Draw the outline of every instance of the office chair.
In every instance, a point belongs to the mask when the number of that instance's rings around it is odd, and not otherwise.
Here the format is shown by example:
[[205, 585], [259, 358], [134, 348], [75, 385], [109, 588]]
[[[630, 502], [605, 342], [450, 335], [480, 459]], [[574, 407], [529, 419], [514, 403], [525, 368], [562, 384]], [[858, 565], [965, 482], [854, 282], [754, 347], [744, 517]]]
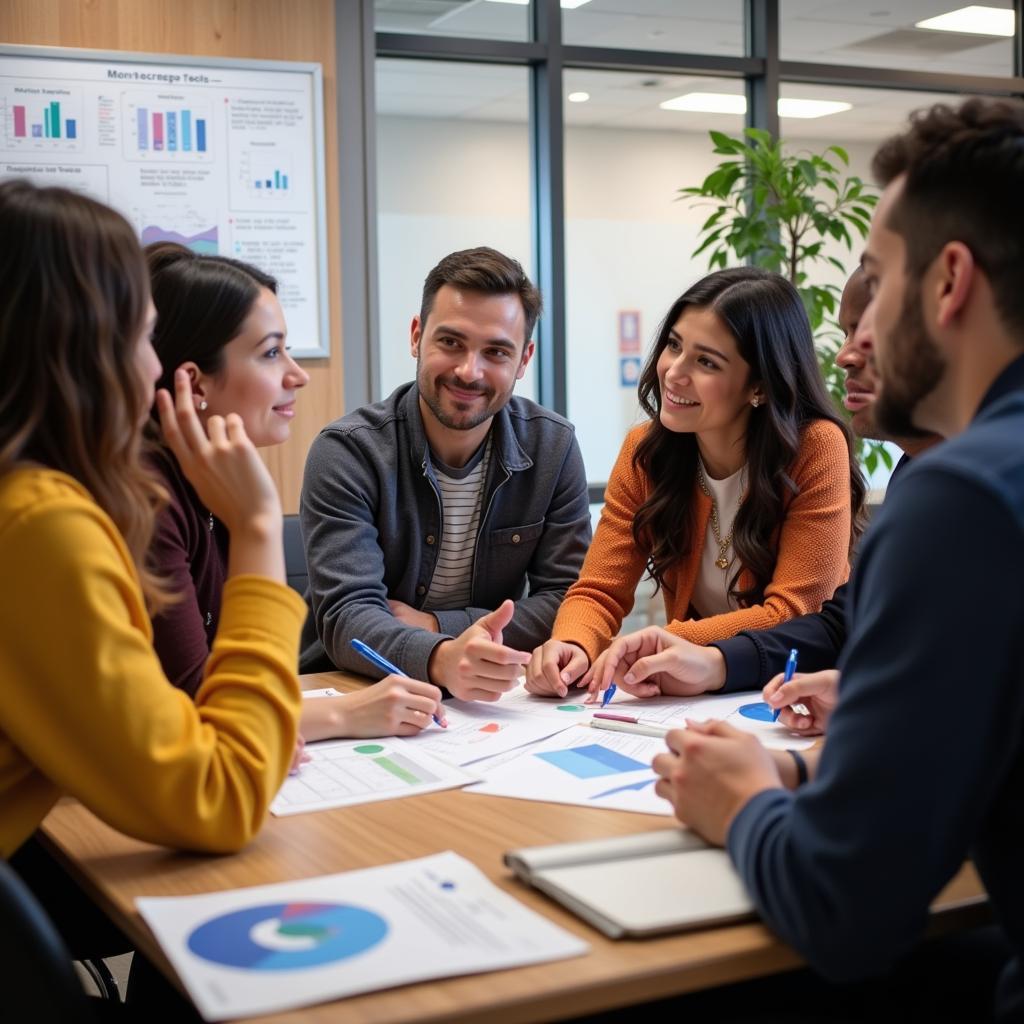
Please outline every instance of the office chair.
[[300, 530], [299, 519], [297, 515], [284, 515], [283, 536], [287, 584], [304, 598], [308, 585], [308, 573], [302, 537]]
[[55, 928], [23, 881], [4, 860], [0, 860], [0, 977], [3, 981], [3, 1010], [5, 1019], [12, 1021], [31, 1021], [35, 1024], [78, 1024], [95, 1020], [88, 998], [73, 968], [71, 958]]

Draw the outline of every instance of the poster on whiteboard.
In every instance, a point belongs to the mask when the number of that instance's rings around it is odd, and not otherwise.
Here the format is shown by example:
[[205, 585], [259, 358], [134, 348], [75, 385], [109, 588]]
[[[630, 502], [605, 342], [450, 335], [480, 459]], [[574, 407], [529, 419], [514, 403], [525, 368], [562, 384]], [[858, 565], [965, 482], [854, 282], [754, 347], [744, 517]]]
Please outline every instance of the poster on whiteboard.
[[143, 245], [170, 239], [201, 253], [233, 257], [252, 263], [277, 278], [293, 356], [326, 356], [329, 351], [326, 257], [322, 76], [319, 64], [109, 53], [58, 48], [0, 46], [0, 179], [24, 177], [42, 185], [59, 185], [88, 195], [119, 210], [134, 226]]

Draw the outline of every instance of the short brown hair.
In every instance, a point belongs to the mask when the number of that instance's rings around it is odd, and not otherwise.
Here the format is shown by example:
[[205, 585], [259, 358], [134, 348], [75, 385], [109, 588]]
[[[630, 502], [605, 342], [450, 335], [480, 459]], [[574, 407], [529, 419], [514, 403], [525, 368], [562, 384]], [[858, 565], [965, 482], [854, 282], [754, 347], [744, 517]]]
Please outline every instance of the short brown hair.
[[438, 291], [445, 285], [490, 295], [517, 294], [521, 302], [525, 317], [525, 332], [524, 343], [530, 339], [542, 306], [540, 293], [526, 275], [520, 263], [490, 247], [477, 247], [452, 253], [442, 259], [427, 275], [422, 294], [420, 317], [421, 328], [425, 325]]
[[1019, 283], [1024, 255], [1024, 103], [1014, 100], [971, 98], [955, 108], [942, 103], [913, 113], [908, 130], [885, 141], [875, 154], [871, 168], [880, 185], [887, 186], [898, 177], [905, 176], [904, 188], [890, 215], [888, 227], [902, 237], [907, 247], [907, 270], [918, 278], [946, 243], [956, 240], [966, 245], [991, 284], [998, 312], [1009, 330], [1024, 341], [1024, 292]]

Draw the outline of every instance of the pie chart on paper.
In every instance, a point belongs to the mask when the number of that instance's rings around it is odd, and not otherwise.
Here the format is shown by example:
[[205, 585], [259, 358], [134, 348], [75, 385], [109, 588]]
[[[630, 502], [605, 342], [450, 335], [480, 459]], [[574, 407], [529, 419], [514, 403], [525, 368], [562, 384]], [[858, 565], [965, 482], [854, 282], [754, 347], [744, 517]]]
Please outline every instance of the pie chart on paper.
[[187, 938], [188, 950], [203, 959], [224, 966], [262, 972], [310, 968], [338, 962], [364, 953], [382, 941], [389, 931], [387, 920], [372, 911], [349, 904], [319, 903], [278, 903], [245, 908], [218, 915], [195, 928]]

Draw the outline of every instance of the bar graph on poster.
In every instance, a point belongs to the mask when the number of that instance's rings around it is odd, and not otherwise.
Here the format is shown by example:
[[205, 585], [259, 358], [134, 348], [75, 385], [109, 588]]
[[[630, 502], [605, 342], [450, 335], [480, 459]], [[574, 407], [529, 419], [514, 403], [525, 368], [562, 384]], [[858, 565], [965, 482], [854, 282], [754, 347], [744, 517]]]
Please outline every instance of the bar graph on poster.
[[106, 54], [69, 49], [0, 46], [0, 180], [22, 176], [42, 185], [58, 185], [95, 198], [119, 210], [134, 227], [143, 245], [161, 241], [174, 241], [202, 254], [229, 256], [253, 263], [276, 278], [294, 355], [319, 356], [328, 354], [328, 327], [322, 81], [320, 65], [287, 62], [223, 60], [162, 55]]

